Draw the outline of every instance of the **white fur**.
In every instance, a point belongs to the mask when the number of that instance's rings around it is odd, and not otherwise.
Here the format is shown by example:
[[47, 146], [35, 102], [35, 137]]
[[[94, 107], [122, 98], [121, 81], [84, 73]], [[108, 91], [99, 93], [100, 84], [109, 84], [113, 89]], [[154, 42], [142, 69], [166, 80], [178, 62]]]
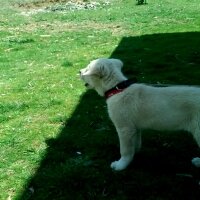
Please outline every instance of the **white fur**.
[[[121, 156], [120, 160], [113, 162], [110, 167], [116, 170], [122, 170], [126, 168], [132, 160], [136, 151], [138, 151], [141, 147], [141, 140], [140, 129], [167, 130], [183, 130], [191, 132], [199, 147], [200, 147], [200, 88], [197, 87], [185, 86], [154, 87], [143, 84], [137, 84], [135, 83], [123, 91], [107, 99], [108, 113], [117, 130], [120, 142], [120, 152]], [[122, 73], [121, 70], [123, 63], [119, 60], [102, 58], [93, 61], [85, 68], [80, 71], [81, 77], [87, 84], [88, 88], [93, 88], [102, 96], [104, 96], [105, 92], [113, 87], [117, 84], [127, 79]], [[195, 163], [200, 163], [200, 158], [198, 158], [192, 162]]]
[[194, 158], [193, 157], [192, 161], [191, 161], [194, 166], [199, 168], [200, 166], [200, 158], [198, 157]]

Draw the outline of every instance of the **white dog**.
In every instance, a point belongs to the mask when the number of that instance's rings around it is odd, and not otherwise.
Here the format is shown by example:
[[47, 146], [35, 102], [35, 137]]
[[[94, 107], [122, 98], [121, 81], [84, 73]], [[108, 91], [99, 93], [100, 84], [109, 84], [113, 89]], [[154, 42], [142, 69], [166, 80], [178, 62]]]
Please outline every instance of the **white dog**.
[[[191, 132], [199, 147], [200, 147], [200, 88], [196, 87], [186, 86], [154, 87], [143, 84], [133, 83], [124, 76], [121, 71], [123, 64], [119, 59], [110, 59], [102, 58], [100, 59], [94, 60], [85, 68], [80, 71], [80, 75], [87, 87], [95, 89], [99, 95], [106, 97], [109, 115], [117, 130], [120, 142], [120, 150], [121, 158], [117, 161], [111, 163], [111, 167], [115, 170], [122, 170], [126, 168], [132, 160], [136, 151], [138, 151], [141, 147], [141, 140], [140, 129], [165, 130], [185, 130]], [[194, 158], [191, 162], [200, 168], [200, 158]]]

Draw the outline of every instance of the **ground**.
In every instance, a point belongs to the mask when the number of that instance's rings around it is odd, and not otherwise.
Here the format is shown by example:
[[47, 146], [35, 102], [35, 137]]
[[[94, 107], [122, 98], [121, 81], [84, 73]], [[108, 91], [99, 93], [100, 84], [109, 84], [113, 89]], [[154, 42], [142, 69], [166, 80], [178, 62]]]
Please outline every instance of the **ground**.
[[200, 155], [199, 150], [191, 135], [185, 132], [155, 132], [148, 130], [143, 133], [143, 145], [141, 152], [137, 154], [132, 164], [124, 171], [117, 173], [110, 170], [110, 163], [119, 158], [119, 144], [116, 131], [108, 117], [105, 100], [92, 91], [87, 91], [77, 75], [80, 69], [86, 66], [91, 60], [102, 57], [111, 57], [121, 59], [124, 63], [123, 71], [128, 78], [137, 77], [139, 82], [152, 83], [199, 85], [200, 67], [200, 12], [199, 0], [162, 0], [149, 1], [144, 5], [137, 5], [137, 1], [123, 0], [102, 1], [94, 7], [87, 2], [87, 6], [82, 9], [70, 9], [68, 2], [55, 2], [28, 0], [2, 0], [0, 10], [0, 153], [0, 199], [89, 199], [129, 200], [134, 198], [138, 200], [162, 200], [181, 199], [195, 200], [200, 198], [199, 179], [199, 171], [191, 165], [191, 159]]

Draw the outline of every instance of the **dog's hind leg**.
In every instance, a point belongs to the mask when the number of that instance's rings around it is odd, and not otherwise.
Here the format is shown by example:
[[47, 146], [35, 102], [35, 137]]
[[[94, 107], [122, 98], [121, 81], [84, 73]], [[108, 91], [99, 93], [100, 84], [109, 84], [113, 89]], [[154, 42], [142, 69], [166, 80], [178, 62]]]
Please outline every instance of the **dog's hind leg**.
[[135, 134], [137, 135], [135, 137], [137, 138], [133, 141], [135, 142], [134, 147], [135, 145], [135, 152], [139, 152], [141, 148], [142, 144], [141, 131], [137, 131]]
[[140, 132], [138, 134], [135, 128], [131, 128], [123, 127], [125, 128], [121, 128], [117, 129], [120, 142], [120, 152], [121, 156], [120, 160], [112, 162], [111, 164], [111, 168], [115, 170], [122, 170], [126, 168], [129, 165], [133, 158], [136, 151], [136, 149], [140, 148], [141, 144]]
[[188, 131], [191, 132], [194, 138], [197, 143], [197, 144], [199, 147], [200, 149], [200, 124], [199, 120], [195, 120], [192, 124], [192, 125], [189, 129]]
[[[192, 131], [191, 131], [195, 140], [196, 140], [197, 144], [199, 147], [200, 149], [200, 128], [199, 123], [196, 123], [195, 129], [194, 127]], [[191, 161], [194, 166], [199, 167], [200, 167], [200, 157], [196, 157], [191, 160], [193, 161]]]

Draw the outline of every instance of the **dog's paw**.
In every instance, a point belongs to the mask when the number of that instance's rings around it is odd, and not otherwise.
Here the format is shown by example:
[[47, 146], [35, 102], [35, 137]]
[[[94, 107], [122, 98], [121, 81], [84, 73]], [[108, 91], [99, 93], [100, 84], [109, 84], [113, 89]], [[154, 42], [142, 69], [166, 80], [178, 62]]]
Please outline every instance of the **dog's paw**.
[[191, 161], [194, 166], [199, 168], [200, 166], [200, 158], [198, 157], [196, 157], [191, 160]]
[[115, 161], [111, 163], [111, 168], [116, 171], [120, 171], [126, 168], [120, 161]]
[[132, 159], [127, 158], [123, 158], [123, 156], [120, 160], [112, 162], [111, 164], [111, 168], [114, 170], [119, 171], [124, 170], [129, 164], [131, 160]]

